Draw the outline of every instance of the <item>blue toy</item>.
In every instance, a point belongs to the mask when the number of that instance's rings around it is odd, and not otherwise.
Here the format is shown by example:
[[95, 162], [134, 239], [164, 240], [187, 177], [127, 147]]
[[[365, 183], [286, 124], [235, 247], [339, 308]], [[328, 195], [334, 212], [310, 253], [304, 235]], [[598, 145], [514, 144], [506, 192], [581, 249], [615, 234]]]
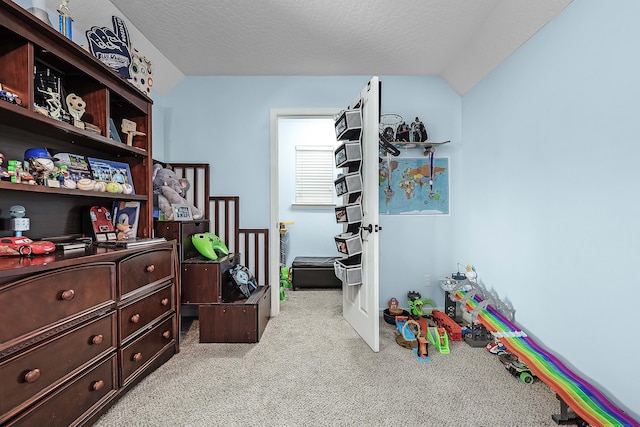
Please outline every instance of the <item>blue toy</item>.
[[199, 233], [191, 235], [192, 242], [197, 251], [205, 257], [214, 260], [218, 259], [218, 254], [227, 255], [229, 254], [229, 250], [219, 237], [212, 233], [207, 232], [205, 233]]

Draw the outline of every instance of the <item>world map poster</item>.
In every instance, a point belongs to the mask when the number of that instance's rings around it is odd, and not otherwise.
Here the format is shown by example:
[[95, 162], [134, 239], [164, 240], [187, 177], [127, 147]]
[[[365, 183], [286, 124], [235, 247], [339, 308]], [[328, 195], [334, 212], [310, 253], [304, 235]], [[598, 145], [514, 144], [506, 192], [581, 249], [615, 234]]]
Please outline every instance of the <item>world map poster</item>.
[[434, 158], [432, 166], [429, 157], [421, 158], [400, 158], [386, 157], [379, 164], [379, 213], [383, 215], [444, 215], [449, 214], [449, 158]]

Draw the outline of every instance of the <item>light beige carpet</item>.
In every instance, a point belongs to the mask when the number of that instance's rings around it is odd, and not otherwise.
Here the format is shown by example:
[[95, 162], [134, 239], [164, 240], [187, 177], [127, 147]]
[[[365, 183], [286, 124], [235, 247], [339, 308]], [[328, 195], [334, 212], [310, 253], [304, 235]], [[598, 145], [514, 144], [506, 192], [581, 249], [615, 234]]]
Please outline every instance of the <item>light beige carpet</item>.
[[533, 385], [525, 385], [506, 371], [496, 356], [490, 354], [483, 348], [473, 348], [463, 342], [450, 342], [450, 355], [439, 354], [430, 344], [429, 351], [431, 362], [421, 363], [411, 351], [396, 344], [396, 329], [380, 319], [380, 352], [373, 353], [341, 316], [342, 295], [340, 290], [301, 290], [287, 292], [287, 300], [281, 303], [281, 315], [271, 319], [260, 342], [256, 344], [199, 344], [198, 339], [198, 319], [185, 323], [181, 352], [145, 379], [120, 400], [98, 421], [97, 426], [434, 426], [556, 426], [550, 415], [560, 412], [559, 402], [548, 386], [538, 380]]

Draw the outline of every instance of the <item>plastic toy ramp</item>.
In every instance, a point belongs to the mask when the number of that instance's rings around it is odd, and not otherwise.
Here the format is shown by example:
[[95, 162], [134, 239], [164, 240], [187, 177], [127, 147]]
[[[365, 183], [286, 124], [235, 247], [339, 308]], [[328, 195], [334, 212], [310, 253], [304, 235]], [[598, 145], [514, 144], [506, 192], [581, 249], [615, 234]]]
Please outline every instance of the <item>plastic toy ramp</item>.
[[450, 351], [448, 341], [448, 336], [444, 328], [432, 327], [428, 327], [428, 338], [432, 345], [442, 354], [450, 354]]
[[[541, 347], [492, 306], [488, 303], [484, 308], [478, 311], [478, 320], [504, 344], [508, 350], [517, 356], [543, 381], [583, 420], [592, 426], [640, 426], [640, 421], [632, 419], [626, 412], [617, 407], [598, 390], [572, 371], [552, 354]], [[483, 301], [477, 294], [465, 301], [465, 309], [472, 311]], [[465, 299], [466, 292], [458, 290], [455, 295], [458, 301]]]
[[409, 342], [413, 341], [417, 341], [417, 346], [411, 349], [420, 362], [430, 362], [431, 360], [428, 354], [428, 342], [426, 338], [421, 335], [421, 329], [420, 325], [417, 321], [408, 319], [408, 321], [399, 316], [396, 319], [396, 326], [399, 332], [404, 339]]

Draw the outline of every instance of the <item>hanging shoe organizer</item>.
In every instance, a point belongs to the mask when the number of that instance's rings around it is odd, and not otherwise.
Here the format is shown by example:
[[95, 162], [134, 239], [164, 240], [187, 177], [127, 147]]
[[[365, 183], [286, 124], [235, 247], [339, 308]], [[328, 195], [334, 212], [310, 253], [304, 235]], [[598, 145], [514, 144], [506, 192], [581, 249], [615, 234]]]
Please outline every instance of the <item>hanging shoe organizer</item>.
[[336, 195], [343, 197], [344, 205], [335, 208], [336, 223], [343, 224], [343, 233], [334, 237], [337, 251], [346, 256], [334, 262], [334, 270], [336, 277], [349, 286], [362, 284], [362, 267], [361, 258], [362, 250], [361, 223], [363, 215], [361, 202], [363, 185], [361, 172], [362, 156], [361, 136], [362, 132], [362, 112], [359, 105], [354, 109], [348, 109], [341, 112], [335, 118], [336, 137], [341, 143], [335, 151], [335, 166], [344, 170], [334, 182]]

